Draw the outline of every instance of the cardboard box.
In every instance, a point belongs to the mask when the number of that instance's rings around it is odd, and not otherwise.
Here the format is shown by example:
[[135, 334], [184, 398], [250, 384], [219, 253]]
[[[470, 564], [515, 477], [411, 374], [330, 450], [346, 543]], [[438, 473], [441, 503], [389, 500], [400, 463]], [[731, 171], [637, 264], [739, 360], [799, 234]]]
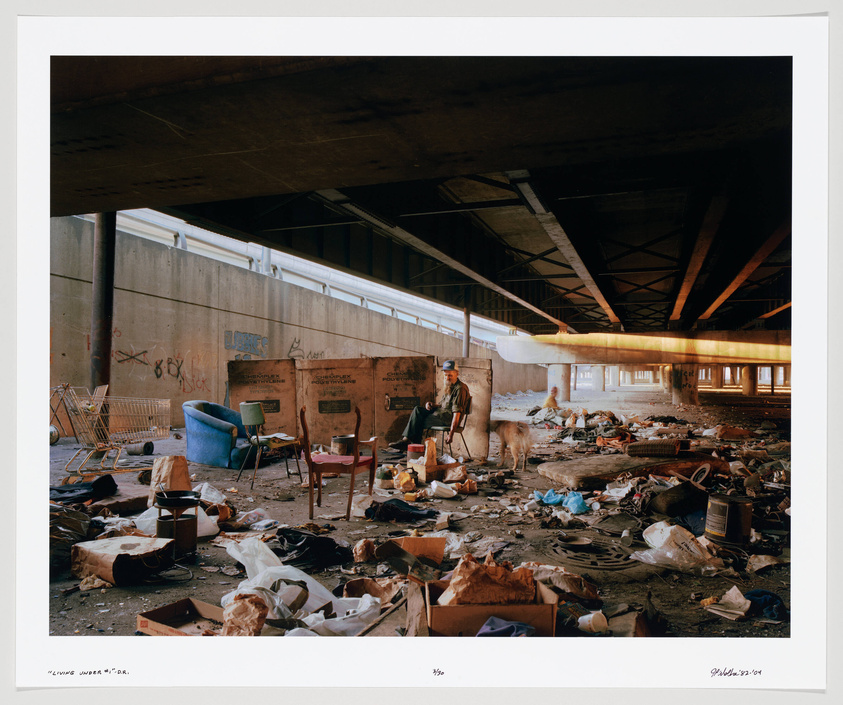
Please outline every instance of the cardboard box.
[[462, 464], [458, 462], [426, 466], [423, 460], [419, 462], [412, 461], [408, 462], [408, 468], [417, 472], [419, 482], [427, 484], [435, 480], [442, 480], [449, 469], [458, 467]]
[[267, 434], [279, 432], [298, 436], [298, 407], [296, 401], [296, 374], [295, 361], [291, 359], [252, 359], [250, 360], [231, 360], [227, 362], [230, 408], [238, 412], [240, 402], [261, 402], [266, 420], [262, 431]]
[[444, 558], [444, 554], [447, 541], [447, 537], [422, 537], [405, 537], [389, 540], [399, 545], [404, 550], [419, 558], [425, 558], [433, 561], [436, 565], [440, 565]]
[[222, 632], [223, 618], [223, 608], [191, 598], [186, 598], [178, 601], [137, 615], [136, 626], [136, 631], [155, 636], [195, 636], [200, 635], [207, 630], [212, 630], [218, 634]]
[[478, 604], [439, 606], [435, 602], [448, 586], [448, 581], [433, 581], [425, 584], [425, 605], [430, 636], [475, 636], [490, 616], [494, 616], [504, 620], [522, 622], [535, 627], [534, 636], [554, 636], [558, 597], [553, 591], [541, 583], [536, 582], [537, 590], [534, 602], [518, 604]]
[[80, 579], [90, 576], [96, 576], [114, 585], [125, 585], [137, 582], [162, 569], [171, 567], [173, 562], [174, 540], [170, 539], [139, 536], [119, 536], [77, 543], [71, 547], [71, 575]]

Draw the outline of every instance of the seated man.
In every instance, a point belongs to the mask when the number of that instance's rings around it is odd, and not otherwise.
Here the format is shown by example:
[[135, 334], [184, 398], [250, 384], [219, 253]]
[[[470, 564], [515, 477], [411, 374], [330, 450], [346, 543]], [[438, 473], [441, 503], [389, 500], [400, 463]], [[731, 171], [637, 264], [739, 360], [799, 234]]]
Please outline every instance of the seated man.
[[549, 394], [542, 406], [542, 409], [557, 409], [559, 408], [557, 400], [558, 389], [556, 386], [552, 386]]
[[443, 371], [445, 382], [445, 388], [437, 405], [427, 401], [424, 407], [416, 406], [413, 410], [406, 426], [401, 440], [390, 443], [389, 446], [397, 450], [406, 450], [409, 443], [422, 443], [424, 430], [436, 426], [449, 426], [449, 431], [446, 437], [446, 442], [450, 444], [453, 440], [454, 430], [459, 424], [462, 415], [465, 411], [470, 394], [467, 386], [459, 379], [457, 365], [453, 360], [446, 360], [443, 364]]

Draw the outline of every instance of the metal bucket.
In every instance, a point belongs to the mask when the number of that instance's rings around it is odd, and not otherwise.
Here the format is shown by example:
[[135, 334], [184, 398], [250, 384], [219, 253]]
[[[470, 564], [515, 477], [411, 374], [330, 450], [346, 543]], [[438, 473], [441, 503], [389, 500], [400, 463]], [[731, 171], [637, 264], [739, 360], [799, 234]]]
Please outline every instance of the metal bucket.
[[331, 453], [335, 455], [353, 455], [354, 434], [350, 435], [332, 436]]
[[156, 525], [156, 537], [166, 539], [174, 539], [174, 551], [173, 558], [177, 560], [195, 560], [197, 548], [198, 520], [196, 513], [183, 513], [176, 519], [172, 514], [159, 516]]
[[752, 500], [747, 497], [740, 497], [718, 494], [710, 495], [708, 502], [704, 535], [713, 542], [726, 545], [741, 546], [748, 544], [751, 536]]
[[125, 447], [128, 454], [131, 455], [151, 455], [154, 451], [154, 444], [150, 441], [146, 441], [148, 442], [129, 445]]

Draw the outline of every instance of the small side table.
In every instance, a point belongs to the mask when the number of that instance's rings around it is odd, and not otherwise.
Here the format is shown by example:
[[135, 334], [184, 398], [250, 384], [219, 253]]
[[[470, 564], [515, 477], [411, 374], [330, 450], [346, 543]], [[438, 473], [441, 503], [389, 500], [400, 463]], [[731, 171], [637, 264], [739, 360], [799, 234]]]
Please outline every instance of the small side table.
[[[250, 443], [257, 446], [257, 456], [251, 484], [251, 490], [253, 488], [256, 475], [263, 449], [265, 447], [271, 450], [289, 447], [298, 447], [300, 444], [300, 439], [280, 433], [250, 437]], [[293, 473], [298, 475], [300, 482], [303, 482], [299, 459], [299, 453], [295, 453], [296, 467], [295, 473], [291, 472], [287, 455], [284, 456], [286, 473], [289, 478]], [[239, 481], [241, 474], [245, 465], [245, 461], [236, 480]]]

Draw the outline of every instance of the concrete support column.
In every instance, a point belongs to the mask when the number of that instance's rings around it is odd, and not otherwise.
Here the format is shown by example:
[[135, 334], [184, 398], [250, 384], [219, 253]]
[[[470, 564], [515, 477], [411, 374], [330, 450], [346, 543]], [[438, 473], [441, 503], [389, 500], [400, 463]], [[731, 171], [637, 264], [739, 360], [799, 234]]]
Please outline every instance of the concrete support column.
[[116, 212], [97, 213], [95, 217], [92, 289], [91, 344], [90, 362], [91, 392], [98, 386], [110, 384], [110, 373], [112, 350], [113, 311], [115, 268], [116, 234]]
[[609, 367], [609, 386], [616, 387], [620, 386], [620, 369], [618, 365], [614, 365]]
[[695, 364], [682, 364], [680, 365], [673, 365], [671, 374], [672, 394], [672, 403], [676, 405], [683, 404], [690, 404], [694, 405], [698, 404], [698, 385], [699, 367]]
[[714, 389], [722, 389], [724, 385], [724, 370], [723, 366], [719, 365], [714, 365], [711, 369], [711, 387]]
[[672, 387], [671, 377], [672, 371], [672, 365], [665, 365], [661, 367], [662, 371], [662, 386], [663, 390], [667, 393], [671, 393]]
[[790, 376], [791, 368], [788, 364], [787, 366], [783, 366], [783, 386], [789, 387], [791, 384]]
[[731, 376], [731, 383], [737, 386], [740, 382], [741, 377], [740, 372], [740, 366], [736, 365], [732, 365], [734, 366], [730, 366]]
[[755, 396], [758, 392], [758, 365], [754, 364], [742, 366], [741, 373], [741, 378], [742, 394], [746, 396]]
[[470, 311], [467, 304], [464, 308], [464, 327], [463, 350], [463, 357], [466, 358], [470, 357]]
[[552, 364], [548, 365], [548, 388], [557, 387], [558, 391], [557, 401], [562, 402], [570, 402], [571, 398], [571, 364], [566, 364]]
[[572, 391], [576, 391], [577, 387], [577, 379], [579, 372], [579, 367], [576, 365], [572, 365], [572, 374], [571, 387]]
[[605, 391], [605, 365], [591, 365], [592, 386], [592, 390], [601, 392]]
[[770, 378], [771, 394], [775, 394], [776, 383], [777, 367], [773, 365], [770, 368], [770, 372], [771, 376]]

